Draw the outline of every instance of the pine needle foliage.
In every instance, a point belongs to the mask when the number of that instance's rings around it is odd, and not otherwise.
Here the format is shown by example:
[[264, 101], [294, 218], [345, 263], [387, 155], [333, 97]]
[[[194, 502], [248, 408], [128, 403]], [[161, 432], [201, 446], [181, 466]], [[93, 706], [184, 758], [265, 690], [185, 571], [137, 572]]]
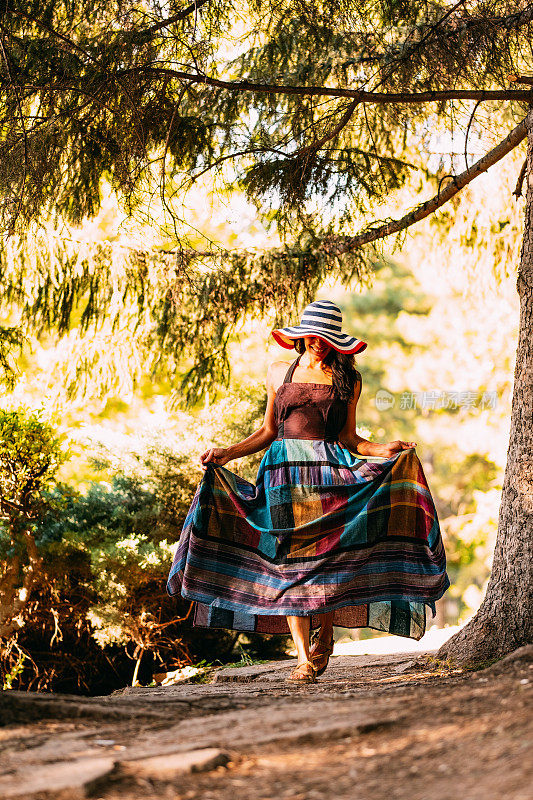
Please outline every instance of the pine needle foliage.
[[[262, 254], [244, 252], [222, 253], [208, 263], [201, 256], [191, 252], [182, 254], [151, 253], [104, 245], [96, 245], [80, 250], [75, 243], [62, 240], [51, 242], [44, 237], [32, 243], [32, 259], [25, 259], [26, 246], [19, 240], [10, 240], [0, 261], [0, 279], [4, 288], [3, 306], [20, 308], [20, 328], [42, 335], [54, 328], [61, 336], [74, 327], [96, 344], [91, 348], [83, 338], [78, 359], [71, 359], [66, 384], [71, 395], [79, 394], [87, 374], [100, 372], [99, 387], [102, 392], [131, 389], [137, 379], [148, 374], [155, 379], [171, 378], [174, 386], [178, 385], [186, 402], [192, 403], [216, 385], [227, 385], [230, 374], [226, 346], [244, 318], [261, 318], [269, 311], [273, 326], [295, 317], [295, 310], [312, 299], [324, 277], [332, 271], [333, 260], [309, 241], [306, 250], [288, 248]], [[345, 265], [362, 280], [366, 265], [357, 255], [344, 261]], [[126, 360], [120, 369], [122, 355], [118, 343], [124, 331], [126, 340]], [[116, 369], [107, 371], [101, 366], [110, 360]]]
[[[422, 140], [433, 128], [453, 133], [457, 126], [496, 134], [526, 114], [531, 91], [509, 89], [508, 74], [533, 72], [533, 3], [522, 0], [465, 0], [436, 2], [333, 0], [199, 0], [138, 5], [127, 0], [101, 4], [88, 0], [0, 3], [0, 218], [4, 231], [20, 238], [20, 251], [5, 243], [0, 259], [5, 308], [18, 304], [29, 332], [94, 330], [111, 316], [111, 328], [127, 326], [135, 331], [139, 350], [156, 370], [160, 362], [181, 364], [186, 397], [194, 400], [205, 386], [227, 376], [226, 343], [245, 314], [285, 314], [310, 299], [328, 271], [347, 281], [367, 275], [372, 257], [357, 246], [337, 259], [327, 253], [330, 236], [352, 234], [379, 213], [379, 204], [410, 179], [435, 172], [435, 187], [446, 173], [429, 165]], [[77, 224], [100, 209], [102, 180], [108, 180], [129, 214], [140, 213], [155, 224], [150, 208], [162, 209], [176, 236], [172, 254], [133, 252], [119, 256], [102, 246], [80, 255], [62, 245], [38, 255], [31, 264], [24, 254], [29, 227], [47, 218]], [[189, 189], [207, 175], [225, 192], [240, 186], [262, 215], [282, 234], [286, 247], [262, 253], [191, 252], [179, 205]]]

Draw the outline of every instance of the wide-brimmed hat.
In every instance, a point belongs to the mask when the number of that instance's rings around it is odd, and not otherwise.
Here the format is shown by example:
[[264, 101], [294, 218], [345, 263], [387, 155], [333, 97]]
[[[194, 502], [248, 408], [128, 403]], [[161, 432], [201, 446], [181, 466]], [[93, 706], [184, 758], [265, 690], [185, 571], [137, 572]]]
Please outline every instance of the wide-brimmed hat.
[[346, 354], [354, 354], [362, 351], [367, 347], [367, 343], [347, 334], [342, 332], [342, 313], [338, 306], [330, 301], [315, 301], [306, 307], [302, 316], [300, 325], [273, 330], [272, 334], [277, 343], [283, 347], [289, 349], [294, 348], [295, 340], [307, 336], [316, 336], [324, 341], [337, 351]]

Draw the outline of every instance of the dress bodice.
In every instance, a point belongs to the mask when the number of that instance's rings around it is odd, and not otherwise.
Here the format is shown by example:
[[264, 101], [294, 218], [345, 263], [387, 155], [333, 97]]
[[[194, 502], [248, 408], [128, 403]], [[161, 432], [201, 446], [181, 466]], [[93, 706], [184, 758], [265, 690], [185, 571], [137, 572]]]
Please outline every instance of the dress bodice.
[[274, 406], [275, 421], [278, 427], [277, 439], [316, 439], [330, 441], [336, 441], [346, 421], [347, 411], [347, 404], [335, 395], [334, 386], [314, 383], [292, 383], [292, 377], [300, 359], [298, 358], [289, 368], [284, 380], [277, 391]]

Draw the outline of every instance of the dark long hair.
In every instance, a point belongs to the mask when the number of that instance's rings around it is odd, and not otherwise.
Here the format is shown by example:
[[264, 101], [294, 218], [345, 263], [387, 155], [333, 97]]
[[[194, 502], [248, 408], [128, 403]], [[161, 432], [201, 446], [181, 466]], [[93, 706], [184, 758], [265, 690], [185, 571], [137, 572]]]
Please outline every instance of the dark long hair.
[[[348, 402], [353, 398], [356, 383], [361, 380], [359, 372], [355, 369], [355, 362], [354, 355], [341, 353], [331, 348], [323, 363], [331, 369], [332, 377], [332, 382], [336, 396], [342, 400]], [[294, 346], [296, 350], [301, 356], [305, 351], [305, 342], [303, 338], [295, 339]]]

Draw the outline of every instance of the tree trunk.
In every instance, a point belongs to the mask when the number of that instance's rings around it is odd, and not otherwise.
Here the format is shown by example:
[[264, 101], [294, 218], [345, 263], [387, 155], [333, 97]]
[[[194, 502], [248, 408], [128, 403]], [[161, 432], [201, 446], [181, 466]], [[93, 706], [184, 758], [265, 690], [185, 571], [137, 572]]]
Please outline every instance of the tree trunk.
[[439, 649], [437, 657], [465, 665], [474, 665], [496, 659], [533, 640], [533, 372], [533, 109], [528, 116], [527, 191], [524, 234], [517, 284], [520, 301], [520, 325], [513, 393], [510, 438], [502, 495], [492, 573], [485, 598], [475, 618]]

